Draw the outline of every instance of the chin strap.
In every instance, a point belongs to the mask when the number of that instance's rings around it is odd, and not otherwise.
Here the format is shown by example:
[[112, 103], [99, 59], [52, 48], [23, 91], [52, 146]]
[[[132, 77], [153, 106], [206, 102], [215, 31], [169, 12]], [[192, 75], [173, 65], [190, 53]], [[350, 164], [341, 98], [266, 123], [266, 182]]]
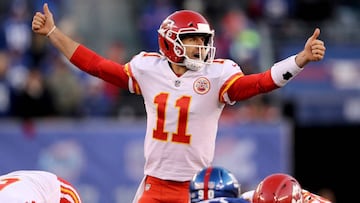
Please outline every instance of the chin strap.
[[205, 63], [199, 60], [195, 60], [187, 58], [185, 58], [184, 61], [184, 65], [185, 65], [187, 69], [194, 71], [198, 71], [199, 70], [205, 66]]

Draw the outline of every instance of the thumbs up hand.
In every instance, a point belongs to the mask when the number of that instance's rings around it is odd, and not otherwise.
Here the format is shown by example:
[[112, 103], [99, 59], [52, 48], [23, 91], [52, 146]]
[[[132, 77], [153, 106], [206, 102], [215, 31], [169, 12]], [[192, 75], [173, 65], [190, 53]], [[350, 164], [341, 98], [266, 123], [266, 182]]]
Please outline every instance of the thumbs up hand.
[[318, 38], [320, 34], [320, 29], [318, 28], [316, 28], [312, 36], [308, 38], [308, 39], [305, 45], [304, 50], [307, 56], [309, 61], [317, 61], [322, 60], [325, 54], [325, 51], [326, 49], [324, 45], [324, 42], [318, 39]]
[[52, 13], [51, 12], [48, 7], [48, 5], [46, 2], [43, 6], [43, 12], [45, 13], [37, 12], [36, 12], [33, 18], [32, 25], [32, 29], [35, 33], [43, 35], [49, 35], [49, 33], [53, 32], [55, 28], [55, 25]]
[[323, 41], [319, 39], [318, 38], [320, 34], [320, 29], [316, 27], [313, 34], [308, 39], [304, 47], [304, 50], [299, 53], [296, 57], [296, 63], [299, 67], [303, 67], [308, 63], [314, 61], [319, 61], [323, 59], [324, 57], [326, 48]]

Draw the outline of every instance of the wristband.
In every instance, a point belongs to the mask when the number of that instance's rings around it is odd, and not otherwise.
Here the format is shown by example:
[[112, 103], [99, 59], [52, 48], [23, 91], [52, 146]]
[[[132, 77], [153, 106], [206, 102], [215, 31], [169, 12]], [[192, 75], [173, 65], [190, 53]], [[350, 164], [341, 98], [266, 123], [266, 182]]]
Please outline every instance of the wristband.
[[55, 31], [56, 27], [55, 24], [50, 31], [46, 34], [46, 37], [48, 37]]
[[304, 69], [299, 67], [298, 66], [295, 62], [295, 59], [296, 55], [293, 56], [291, 56], [286, 59], [274, 64], [272, 68], [271, 69], [271, 74], [272, 78], [276, 85], [277, 85], [280, 87], [284, 86], [285, 85], [298, 74]]

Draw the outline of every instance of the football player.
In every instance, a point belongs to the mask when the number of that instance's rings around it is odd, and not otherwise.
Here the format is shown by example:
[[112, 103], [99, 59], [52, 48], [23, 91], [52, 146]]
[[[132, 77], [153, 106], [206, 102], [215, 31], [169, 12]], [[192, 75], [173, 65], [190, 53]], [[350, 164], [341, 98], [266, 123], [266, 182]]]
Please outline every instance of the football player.
[[215, 166], [213, 167], [208, 167], [204, 168], [194, 175], [191, 181], [190, 186], [190, 202], [193, 203], [249, 203], [246, 199], [240, 197], [241, 191], [240, 184], [233, 174], [228, 170], [222, 167]]
[[127, 64], [120, 64], [105, 58], [74, 40], [57, 28], [47, 3], [43, 7], [43, 12], [35, 12], [32, 23], [32, 29], [35, 33], [49, 37], [50, 42], [73, 64], [83, 71], [119, 87], [128, 90], [132, 93], [142, 95], [144, 101], [147, 117], [147, 126], [144, 144], [144, 154], [145, 158], [144, 175], [134, 199], [134, 203], [169, 203], [187, 203], [189, 199], [188, 189], [191, 179], [196, 172], [204, 167], [210, 166], [214, 158], [215, 144], [219, 119], [226, 104], [232, 105], [237, 101], [241, 101], [263, 93], [267, 93], [283, 86], [303, 70], [304, 66], [310, 62], [322, 60], [325, 53], [324, 42], [318, 38], [320, 34], [320, 29], [316, 28], [305, 44], [304, 48], [297, 54], [289, 57], [275, 64], [266, 71], [257, 74], [245, 75], [239, 66], [231, 59], [215, 59], [214, 32], [207, 20], [200, 13], [189, 10], [180, 10], [169, 15], [160, 25], [158, 31], [159, 53], [149, 52], [141, 52], [134, 56]]
[[78, 193], [71, 183], [52, 173], [46, 171], [36, 170], [18, 170], [0, 176], [0, 202], [3, 203], [81, 203], [80, 197]]
[[268, 176], [264, 178], [253, 192], [252, 199], [252, 203], [331, 203], [331, 201], [327, 199], [316, 194], [310, 192], [302, 188], [298, 181], [290, 175], [282, 173], [276, 173]]
[[233, 174], [229, 171], [221, 167], [206, 167], [193, 176], [190, 185], [190, 202], [193, 203], [331, 203], [331, 201], [316, 194], [310, 192], [302, 188], [298, 181], [290, 175], [282, 173], [278, 173], [272, 174], [266, 177], [260, 182], [255, 190], [248, 191], [241, 194], [240, 184]]

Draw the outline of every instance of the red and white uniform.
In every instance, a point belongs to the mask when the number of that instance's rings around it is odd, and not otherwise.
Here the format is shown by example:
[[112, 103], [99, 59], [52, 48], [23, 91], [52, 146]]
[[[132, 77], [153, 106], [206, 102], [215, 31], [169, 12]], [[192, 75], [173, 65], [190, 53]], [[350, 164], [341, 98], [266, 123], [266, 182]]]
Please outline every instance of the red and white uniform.
[[[133, 57], [131, 61], [124, 66], [105, 59], [81, 44], [74, 53], [70, 60], [75, 66], [92, 75], [132, 92], [143, 96], [147, 115], [147, 125], [144, 150], [146, 162], [144, 169], [145, 174], [165, 180], [182, 181], [190, 181], [193, 175], [201, 169], [210, 165], [213, 160], [218, 123], [222, 111], [226, 103], [232, 104], [240, 100], [248, 98], [257, 94], [270, 91], [286, 84], [291, 77], [297, 74], [301, 70], [295, 63], [295, 55], [274, 65], [274, 67], [260, 74], [244, 75], [238, 65], [231, 60], [215, 60], [211, 65], [207, 65], [198, 71], [188, 71], [178, 77], [172, 70], [167, 59], [163, 56], [157, 53], [142, 52]], [[283, 74], [287, 76], [284, 80]]]
[[[222, 111], [226, 103], [231, 104], [249, 98], [258, 94], [268, 92], [284, 85], [302, 70], [295, 64], [295, 55], [277, 63], [265, 72], [245, 76], [238, 65], [231, 60], [217, 60], [197, 71], [187, 71], [180, 77], [173, 72], [167, 59], [163, 56], [157, 53], [142, 52], [132, 58], [130, 62], [123, 65], [104, 58], [81, 44], [75, 51], [70, 59], [75, 66], [88, 73], [112, 84], [128, 90], [133, 93], [143, 95], [147, 116], [147, 126], [144, 146], [145, 160], [144, 172], [145, 176], [138, 189], [133, 202], [137, 202], [143, 192], [149, 185], [145, 185], [146, 176], [151, 176], [164, 181], [189, 182], [195, 173], [205, 167], [210, 166], [213, 160], [218, 123]], [[183, 186], [184, 194], [187, 194], [188, 186]], [[164, 196], [163, 194], [152, 194], [152, 198], [156, 195]]]
[[54, 174], [49, 172], [44, 171], [28, 170], [19, 170], [21, 171], [16, 171], [0, 176], [0, 202], [5, 203], [81, 203], [80, 197], [72, 185], [58, 177]]
[[227, 60], [216, 61], [212, 64], [198, 71], [188, 71], [180, 77], [176, 76], [169, 66], [168, 61], [163, 57], [157, 54], [151, 54], [143, 52], [133, 58], [131, 62], [125, 66], [130, 74], [130, 84], [129, 88], [131, 92], [141, 93], [144, 99], [147, 115], [147, 127], [145, 141], [145, 174], [160, 178], [165, 180], [188, 181], [197, 171], [205, 166], [209, 166], [213, 160], [216, 134], [218, 126], [218, 120], [226, 102], [231, 102], [225, 94], [228, 87], [232, 84], [234, 80], [243, 75], [240, 69], [234, 62]]

